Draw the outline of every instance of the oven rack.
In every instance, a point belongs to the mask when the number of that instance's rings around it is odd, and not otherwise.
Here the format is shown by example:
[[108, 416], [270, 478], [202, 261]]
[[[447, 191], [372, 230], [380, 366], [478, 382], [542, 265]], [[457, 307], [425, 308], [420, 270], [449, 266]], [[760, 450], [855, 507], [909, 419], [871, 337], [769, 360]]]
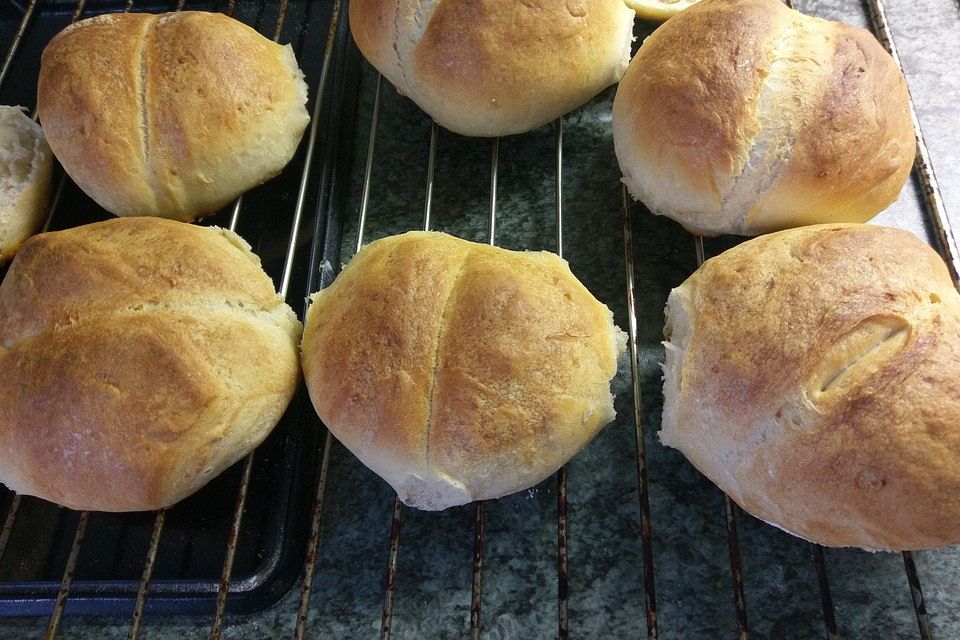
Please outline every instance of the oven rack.
[[[634, 281], [635, 241], [633, 218], [643, 207], [632, 203], [621, 186], [624, 256], [635, 433], [646, 634], [650, 638], [661, 637], [655, 588], [654, 562], [654, 527], [650, 514], [646, 448], [647, 430], [643, 413], [637, 337], [637, 301]], [[345, 74], [349, 35], [345, 28], [347, 4], [338, 0], [333, 3], [320, 80], [280, 288], [281, 295], [288, 297], [313, 163], [324, 101], [345, 100], [343, 85], [331, 88], [330, 68]], [[345, 187], [330, 166], [339, 150], [329, 147], [324, 150], [322, 183], [319, 189], [306, 292], [329, 285], [339, 263], [341, 225], [339, 208]], [[305, 638], [309, 630], [309, 606], [324, 514], [324, 505], [334, 440], [326, 431], [319, 465], [292, 637]], [[957, 242], [945, 211], [912, 101], [911, 105], [919, 146], [914, 176], [919, 181], [929, 220], [955, 283], [959, 282]], [[556, 477], [557, 518], [556, 553], [557, 582], [556, 635], [562, 639], [570, 636], [569, 620], [566, 475], [562, 468]], [[231, 589], [231, 571], [251, 476], [252, 456], [241, 463], [242, 470], [210, 635], [216, 639], [222, 635], [227, 600]], [[728, 545], [733, 607], [738, 638], [750, 637], [737, 523], [742, 516], [738, 507], [725, 497], [724, 525]], [[471, 638], [480, 638], [485, 618], [483, 608], [485, 502], [479, 502], [473, 508], [473, 546], [470, 612], [466, 627]], [[398, 580], [398, 558], [405, 507], [396, 500], [388, 532], [389, 544], [379, 637], [391, 638]], [[383, 91], [383, 79], [378, 75], [368, 136], [354, 251], [359, 250], [365, 240]], [[47, 637], [56, 638], [90, 515], [82, 512], [79, 517], [57, 596], [51, 611]], [[129, 638], [139, 638], [144, 607], [149, 595], [151, 574], [164, 527], [165, 512], [157, 512], [130, 625]], [[554, 123], [555, 165], [555, 244], [548, 248], [564, 256], [564, 117]], [[823, 548], [809, 544], [822, 608], [825, 637], [840, 638]], [[912, 554], [906, 551], [902, 557], [920, 638], [933, 638], [933, 627], [925, 607], [919, 576]], [[494, 245], [497, 239], [500, 139], [490, 140], [489, 197], [487, 216], [487, 241]], [[431, 124], [423, 203], [423, 229], [431, 229], [439, 128]], [[867, 0], [875, 34], [899, 63], [881, 0]], [[26, 30], [38, 0], [31, 0], [25, 8], [24, 18], [0, 70], [0, 88], [10, 68], [22, 34]], [[0, 537], [0, 561], [16, 519], [22, 498], [15, 496], [10, 500]], [[242, 207], [242, 197], [229, 210], [230, 229], [237, 229]], [[702, 238], [693, 238], [693, 252], [699, 265], [707, 256]], [[59, 180], [53, 207], [54, 215], [66, 182]], [[280, 5], [275, 34], [280, 34], [286, 1]], [[87, 0], [78, 1], [72, 19], [82, 16]], [[328, 125], [343, 115], [335, 113], [326, 116]], [[231, 0], [224, 10], [232, 13], [235, 3]], [[326, 260], [334, 269], [318, 268]], [[673, 637], [666, 623], [664, 637]]]

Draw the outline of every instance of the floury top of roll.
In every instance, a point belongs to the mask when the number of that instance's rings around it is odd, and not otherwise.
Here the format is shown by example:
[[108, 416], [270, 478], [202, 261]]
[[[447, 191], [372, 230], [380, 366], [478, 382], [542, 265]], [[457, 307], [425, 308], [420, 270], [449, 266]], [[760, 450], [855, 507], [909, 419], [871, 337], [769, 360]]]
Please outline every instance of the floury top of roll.
[[620, 84], [614, 104], [613, 125], [617, 156], [629, 191], [654, 213], [674, 218], [691, 232], [706, 235], [729, 233], [752, 235], [805, 224], [866, 221], [895, 201], [913, 165], [915, 143], [905, 79], [890, 56], [867, 30], [806, 16], [775, 0], [705, 0], [666, 22], [643, 43]]
[[355, 0], [350, 3], [350, 25], [361, 53], [402, 93], [408, 96], [443, 127], [469, 136], [497, 136], [526, 132], [571, 111], [620, 79], [629, 61], [634, 13], [620, 0]]
[[293, 157], [309, 119], [306, 109], [307, 88], [291, 47], [276, 44], [240, 22], [219, 13], [181, 12], [159, 15], [136, 13], [106, 14], [75, 23], [54, 37], [43, 52], [38, 83], [39, 118], [54, 154], [77, 185], [106, 210], [121, 216], [154, 216], [189, 221], [225, 206], [241, 193], [276, 175]]

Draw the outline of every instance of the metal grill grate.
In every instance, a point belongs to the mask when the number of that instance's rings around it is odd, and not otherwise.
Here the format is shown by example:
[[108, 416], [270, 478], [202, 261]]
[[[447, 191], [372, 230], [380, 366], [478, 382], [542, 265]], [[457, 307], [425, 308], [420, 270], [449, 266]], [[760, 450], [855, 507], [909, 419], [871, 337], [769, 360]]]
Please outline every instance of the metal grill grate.
[[[323, 2], [322, 48], [315, 82], [309, 87], [314, 100], [311, 127], [297, 161], [299, 174], [292, 176], [295, 201], [290, 212], [284, 250], [278, 251], [274, 274], [280, 294], [288, 299], [290, 290], [314, 291], [331, 283], [340, 257], [342, 201], [348, 189], [343, 173], [349, 170], [349, 133], [352, 129], [357, 59], [346, 25], [346, 1]], [[644, 610], [647, 638], [661, 638], [655, 584], [655, 529], [652, 516], [637, 316], [646, 302], [637, 298], [635, 211], [639, 209], [621, 187], [627, 320], [633, 412]], [[323, 442], [286, 434], [286, 447], [320, 447], [320, 455], [282, 459], [295, 467], [296, 477], [289, 482], [309, 488], [289, 499], [291, 516], [285, 524], [298, 527], [304, 536], [284, 538], [301, 570], [299, 593], [294, 606], [293, 638], [307, 637], [331, 471], [337, 454], [332, 436], [324, 431]], [[219, 581], [197, 587], [192, 613], [206, 613], [210, 637], [220, 638], [232, 603], [246, 592], [235, 574], [238, 549], [243, 544], [250, 492], [258, 488], [256, 464], [262, 454], [248, 456], [224, 483], [232, 486], [214, 497], [232, 499], [234, 507], [224, 517], [226, 533]], [[167, 598], [168, 604], [155, 608], [157, 612], [175, 612], [186, 601], [153, 583], [162, 544], [169, 536], [171, 512], [159, 511], [142, 528], [146, 533], [139, 580], [130, 581], [122, 590], [85, 592], [81, 600], [91, 602], [115, 592], [130, 594], [103, 608], [80, 609], [132, 616], [127, 637], [139, 638], [151, 603]], [[97, 514], [84, 513], [57, 518], [69, 543], [60, 578], [54, 597], [38, 596], [28, 613], [49, 615], [46, 638], [57, 637], [67, 604], [76, 597], [76, 569]], [[919, 150], [915, 171], [933, 231], [957, 284], [960, 257], [912, 103]], [[567, 471], [561, 468], [556, 477], [556, 619], [551, 624], [559, 638], [570, 637], [571, 599], [569, 575]], [[473, 536], [469, 612], [463, 628], [471, 638], [487, 637], [491, 612], [481, 609], [485, 572], [489, 567], [485, 553], [487, 505], [481, 502], [472, 507]], [[380, 638], [389, 639], [394, 631], [394, 609], [405, 583], [399, 556], [405, 507], [395, 498], [387, 530], [372, 532], [388, 541], [386, 575], [379, 629]], [[751, 637], [738, 523], [743, 513], [724, 495], [724, 517], [732, 594], [734, 629], [739, 639]], [[69, 23], [86, 16], [87, 0], [67, 4], [53, 0], [47, 5], [30, 0], [22, 10], [0, 71], [0, 88], [17, 67], [22, 43], [30, 39], [30, 28], [40, 14], [69, 12]], [[383, 78], [377, 77], [368, 132], [354, 251], [361, 249], [367, 229], [383, 97]], [[554, 123], [554, 182], [555, 244], [545, 248], [564, 256], [564, 118]], [[823, 547], [810, 545], [826, 638], [840, 638]], [[487, 241], [496, 245], [498, 225], [498, 177], [501, 159], [501, 140], [490, 140]], [[921, 639], [934, 638], [912, 553], [902, 557]], [[422, 229], [432, 229], [439, 130], [434, 122], [430, 127]], [[11, 494], [0, 534], [0, 566], [21, 514], [34, 499]], [[288, 1], [271, 9], [271, 3], [255, 3], [253, 22], [270, 13], [273, 24], [258, 24], [279, 40], [288, 25]], [[75, 203], [82, 197], [60, 172], [46, 229], [61, 226], [65, 198]], [[867, 0], [876, 35], [899, 62], [881, 0]], [[245, 206], [243, 197], [209, 221], [240, 231]], [[313, 215], [309, 259], [303, 260], [303, 229]], [[177, 0], [175, 7], [135, 6], [134, 0], [127, 0], [122, 9], [184, 9], [186, 0]], [[315, 422], [304, 399], [296, 417], [309, 427]], [[697, 265], [708, 256], [702, 238], [693, 238]], [[306, 31], [303, 4], [296, 2], [299, 37]], [[225, 5], [201, 6], [234, 15], [237, 8], [232, 0]], [[666, 622], [666, 636], [677, 637]], [[16, 605], [5, 608], [4, 613], [17, 612]], [[333, 268], [319, 268], [324, 260]]]

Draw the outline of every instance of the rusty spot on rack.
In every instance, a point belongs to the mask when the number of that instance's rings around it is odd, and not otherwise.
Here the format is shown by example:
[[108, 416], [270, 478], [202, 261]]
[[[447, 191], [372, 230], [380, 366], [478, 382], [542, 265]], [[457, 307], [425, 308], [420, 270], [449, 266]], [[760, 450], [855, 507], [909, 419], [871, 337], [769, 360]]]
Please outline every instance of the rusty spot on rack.
[[[635, 295], [632, 226], [630, 215], [630, 198], [625, 184], [621, 184], [621, 193], [623, 217], [625, 264], [627, 287], [627, 304], [629, 347], [635, 423], [635, 442], [641, 529], [641, 542], [643, 558], [643, 571], [647, 633], [648, 640], [656, 640], [658, 636], [658, 627], [652, 545], [652, 528], [649, 504], [649, 487], [647, 479], [645, 436], [645, 425], [642, 408], [642, 396], [640, 384], [639, 361], [637, 341], [637, 320]], [[702, 243], [699, 250], [702, 255]]]
[[69, 595], [80, 550], [85, 534], [89, 518], [89, 511], [80, 512], [80, 517], [67, 563], [61, 580], [61, 584], [56, 599], [54, 609], [51, 615], [45, 635], [43, 640], [51, 640], [56, 637], [59, 632], [60, 624], [65, 606]]
[[921, 640], [933, 640], [933, 636], [932, 625], [926, 608], [925, 601], [922, 591], [919, 578], [913, 557], [911, 551], [904, 551], [902, 554], [904, 564], [920, 634]]
[[557, 474], [557, 502], [558, 524], [557, 534], [558, 540], [557, 568], [558, 572], [558, 634], [561, 640], [569, 637], [568, 594], [568, 559], [567, 536], [567, 504], [566, 471], [565, 467], [561, 467]]
[[473, 571], [470, 624], [470, 640], [479, 640], [481, 627], [481, 606], [482, 580], [484, 564], [484, 541], [485, 501], [476, 502], [475, 509]]
[[825, 563], [823, 547], [814, 543], [810, 543], [813, 551], [823, 614], [826, 633], [828, 640], [838, 640], [839, 637], [835, 615]]
[[137, 640], [140, 635], [144, 608], [149, 592], [150, 582], [165, 521], [166, 510], [162, 509], [156, 513], [154, 522], [137, 598], [134, 609], [133, 620], [128, 636], [128, 640]]
[[398, 553], [403, 511], [403, 503], [396, 496], [391, 523], [391, 532], [386, 585], [382, 615], [380, 636], [381, 640], [390, 640], [396, 587]]

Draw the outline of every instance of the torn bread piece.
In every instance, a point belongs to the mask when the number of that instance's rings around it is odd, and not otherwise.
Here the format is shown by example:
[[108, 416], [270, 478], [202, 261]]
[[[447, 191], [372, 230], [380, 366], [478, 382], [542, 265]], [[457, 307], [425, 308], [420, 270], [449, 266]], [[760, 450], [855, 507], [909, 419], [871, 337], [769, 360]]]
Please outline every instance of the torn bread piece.
[[27, 117], [20, 107], [0, 106], [0, 265], [9, 260], [24, 241], [39, 230], [46, 215], [49, 201], [53, 157], [40, 126]]

